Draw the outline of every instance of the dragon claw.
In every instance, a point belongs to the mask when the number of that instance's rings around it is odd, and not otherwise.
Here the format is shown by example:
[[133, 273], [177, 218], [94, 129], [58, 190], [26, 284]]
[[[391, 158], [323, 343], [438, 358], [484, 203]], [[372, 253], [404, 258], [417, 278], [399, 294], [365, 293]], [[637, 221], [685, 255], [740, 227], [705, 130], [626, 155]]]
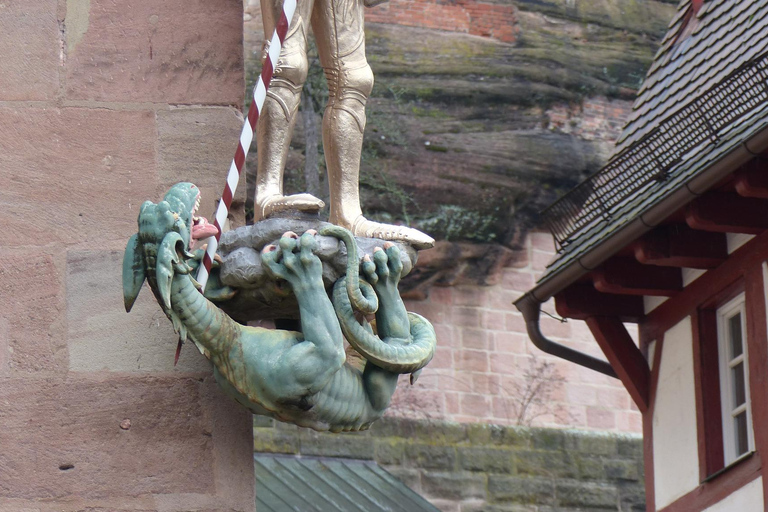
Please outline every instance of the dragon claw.
[[367, 280], [372, 284], [377, 284], [379, 277], [376, 272], [376, 266], [370, 256], [366, 254], [363, 258], [361, 269]]
[[380, 279], [388, 279], [390, 272], [387, 264], [388, 262], [388, 257], [387, 252], [377, 247], [378, 251], [374, 250], [373, 260], [374, 260], [376, 267], [376, 272]]

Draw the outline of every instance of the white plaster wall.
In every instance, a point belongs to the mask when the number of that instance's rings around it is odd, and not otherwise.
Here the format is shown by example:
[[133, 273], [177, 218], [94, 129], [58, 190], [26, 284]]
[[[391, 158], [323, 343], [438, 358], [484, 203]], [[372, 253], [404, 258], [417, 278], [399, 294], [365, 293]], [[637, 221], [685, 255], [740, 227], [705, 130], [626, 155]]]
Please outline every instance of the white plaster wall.
[[692, 490], [699, 485], [698, 470], [697, 428], [695, 404], [691, 318], [687, 317], [665, 333], [659, 369], [658, 388], [653, 416], [653, 433], [654, 479], [656, 508], [661, 509]]
[[646, 315], [668, 300], [668, 297], [654, 296], [649, 296], [645, 295], [647, 296], [643, 296], [644, 306], [644, 311]]
[[708, 508], [703, 512], [763, 512], [763, 500], [762, 477], [759, 477], [710, 508]]
[[726, 233], [727, 247], [727, 251], [729, 255], [734, 252], [743, 245], [753, 239], [755, 235], [746, 234], [740, 233]]
[[686, 287], [707, 272], [705, 269], [685, 268], [681, 269], [682, 274], [683, 286]]

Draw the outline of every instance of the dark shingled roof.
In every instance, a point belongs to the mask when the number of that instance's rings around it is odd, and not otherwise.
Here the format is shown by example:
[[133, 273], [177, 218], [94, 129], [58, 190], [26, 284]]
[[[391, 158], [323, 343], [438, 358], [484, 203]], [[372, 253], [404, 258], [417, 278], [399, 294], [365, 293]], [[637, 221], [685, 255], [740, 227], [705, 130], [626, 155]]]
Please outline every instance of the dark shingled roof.
[[372, 461], [265, 454], [254, 454], [256, 480], [256, 512], [439, 512], [439, 510]]
[[613, 157], [606, 166], [544, 212], [544, 217], [561, 247], [558, 255], [542, 278], [540, 284], [557, 274], [622, 227], [660, 202], [752, 135], [768, 127], [768, 0], [707, 0], [697, 14], [692, 14], [691, 0], [683, 0], [638, 94], [633, 111], [619, 140]]
[[[617, 144], [617, 152], [638, 140], [652, 129], [666, 115], [724, 78], [740, 66], [768, 50], [768, 1], [728, 0], [711, 0], [705, 3], [694, 18], [685, 23], [690, 16], [691, 0], [683, 0], [679, 6], [679, 12], [673, 20], [634, 103], [633, 111]], [[693, 31], [686, 37], [686, 28]]]

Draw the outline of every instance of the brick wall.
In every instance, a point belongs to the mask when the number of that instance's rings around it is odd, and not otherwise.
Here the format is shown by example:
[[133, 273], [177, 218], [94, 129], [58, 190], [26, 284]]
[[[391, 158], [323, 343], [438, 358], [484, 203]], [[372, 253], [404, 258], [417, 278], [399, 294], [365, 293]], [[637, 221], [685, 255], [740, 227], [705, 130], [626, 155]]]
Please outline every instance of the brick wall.
[[581, 432], [549, 429], [492, 426], [484, 424], [462, 424], [449, 422], [387, 418], [375, 423], [369, 432], [346, 434], [323, 434], [255, 416], [254, 443], [256, 452], [374, 460], [444, 512], [519, 511], [546, 510], [588, 510], [645, 511], [643, 480], [642, 441], [638, 436]]
[[558, 104], [551, 107], [545, 113], [549, 120], [547, 128], [578, 136], [587, 140], [604, 140], [613, 141], [617, 140], [632, 110], [631, 102], [620, 100], [613, 100], [602, 97], [591, 97], [586, 99], [579, 105]]
[[[492, 38], [504, 42], [513, 43], [517, 40], [519, 29], [517, 21], [517, 9], [510, 3], [500, 3], [492, 1], [464, 0], [453, 1], [439, 0], [389, 0], [384, 3], [365, 10], [365, 18], [367, 23], [383, 23], [451, 31]], [[256, 20], [256, 25], [261, 26], [261, 14], [258, 0], [244, 0], [247, 21]]]
[[366, 10], [366, 21], [373, 23], [386, 23], [451, 31], [492, 38], [509, 43], [515, 43], [519, 30], [517, 24], [516, 8], [510, 3], [501, 3], [473, 0], [448, 1], [444, 0], [390, 0], [382, 4]]
[[210, 212], [222, 184], [220, 172], [228, 168], [242, 122], [236, 108], [243, 101], [242, 6], [240, 0], [136, 0], [130, 3], [107, 0], [24, 0], [0, 3], [0, 121], [0, 220], [4, 234], [0, 247], [0, 511], [151, 510], [253, 510], [251, 416], [219, 392], [206, 361], [189, 345], [174, 369], [175, 334], [146, 289], [130, 315], [124, 313], [121, 296], [121, 259], [128, 236], [135, 232], [138, 207], [146, 199], [158, 200], [171, 183], [187, 179], [198, 182], [207, 197], [203, 209]]
[[[407, 302], [408, 309], [424, 315], [434, 323], [438, 337], [438, 348], [434, 359], [424, 371], [415, 386], [411, 387], [402, 379], [390, 414], [407, 417], [444, 419], [461, 422], [485, 422], [502, 425], [524, 424], [636, 433], [642, 432], [641, 416], [620, 381], [545, 354], [529, 342], [522, 316], [511, 303], [531, 288], [555, 253], [551, 236], [544, 233], [534, 233], [525, 241], [525, 247], [515, 259], [513, 266], [505, 269], [501, 283], [494, 286], [433, 287], [428, 300]], [[541, 327], [548, 338], [589, 354], [604, 357], [585, 324], [580, 321], [561, 322], [542, 313]], [[537, 383], [543, 384], [534, 401], [522, 418], [520, 412], [529, 390]], [[555, 315], [554, 306], [550, 300], [541, 310]]]

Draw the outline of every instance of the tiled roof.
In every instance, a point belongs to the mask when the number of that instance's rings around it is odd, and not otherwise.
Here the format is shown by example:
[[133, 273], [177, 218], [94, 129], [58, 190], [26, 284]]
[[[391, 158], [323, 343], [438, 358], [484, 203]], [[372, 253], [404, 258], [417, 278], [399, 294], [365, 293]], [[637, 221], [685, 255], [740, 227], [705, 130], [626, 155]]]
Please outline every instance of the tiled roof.
[[[560, 253], [540, 282], [546, 281], [628, 223], [661, 201], [750, 136], [768, 126], [768, 77], [768, 52], [768, 0], [707, 0], [694, 19], [691, 15], [691, 0], [683, 0], [635, 102], [634, 109], [608, 165], [568, 194], [544, 214], [562, 248]], [[752, 96], [747, 103], [741, 104], [747, 96]], [[717, 122], [706, 119], [714, 115]]]
[[768, 128], [768, 107], [763, 109], [733, 128], [721, 139], [720, 144], [711, 146], [676, 168], [673, 176], [657, 187], [647, 189], [624, 204], [614, 217], [609, 220], [600, 222], [592, 229], [581, 236], [577, 242], [567, 246], [548, 267], [543, 277], [539, 281], [539, 285], [575, 262], [608, 237], [615, 233], [678, 189], [682, 187], [695, 176], [738, 147], [743, 141]]
[[697, 24], [692, 32], [685, 38], [685, 23], [689, 16], [691, 0], [683, 0], [680, 5], [678, 15], [674, 18], [634, 103], [633, 111], [617, 144], [616, 152], [620, 151], [645, 135], [666, 115], [724, 78], [741, 65], [768, 50], [768, 0], [711, 0], [706, 2], [695, 17], [688, 22]]
[[439, 512], [438, 509], [372, 461], [280, 455], [257, 453], [254, 457], [256, 480], [256, 508], [258, 512], [398, 512], [404, 511], [421, 512]]

